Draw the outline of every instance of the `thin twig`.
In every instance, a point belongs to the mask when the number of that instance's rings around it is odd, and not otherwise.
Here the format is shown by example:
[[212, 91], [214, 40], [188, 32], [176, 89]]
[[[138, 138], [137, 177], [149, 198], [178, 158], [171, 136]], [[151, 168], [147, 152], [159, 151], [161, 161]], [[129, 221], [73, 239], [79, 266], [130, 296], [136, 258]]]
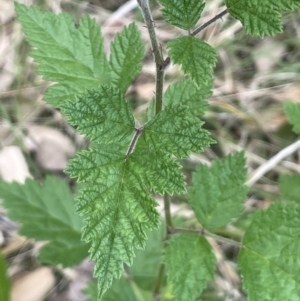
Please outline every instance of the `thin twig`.
[[165, 264], [163, 263], [161, 263], [159, 269], [158, 276], [156, 280], [153, 292], [153, 296], [154, 300], [159, 300], [161, 297], [161, 287], [164, 279], [165, 271]]
[[111, 14], [109, 18], [107, 19], [103, 25], [103, 27], [107, 27], [120, 20], [120, 18], [124, 17], [124, 16], [137, 7], [137, 3], [136, 0], [130, 0], [123, 5], [118, 8], [115, 12]]
[[228, 13], [228, 9], [223, 10], [221, 13], [218, 14], [208, 21], [191, 32], [190, 35], [194, 36], [196, 35], [219, 19], [220, 19]]
[[261, 177], [276, 166], [282, 160], [296, 151], [300, 148], [300, 140], [299, 140], [294, 143], [290, 145], [282, 150], [269, 160], [263, 164], [258, 168], [254, 171], [251, 177], [246, 183], [246, 185], [251, 186], [257, 182]]
[[143, 127], [141, 128], [135, 128], [135, 133], [130, 143], [126, 153], [126, 157], [127, 157], [131, 154], [132, 154], [139, 138], [141, 135], [143, 131]]
[[177, 228], [173, 228], [172, 231], [171, 236], [172, 234], [181, 233], [185, 233], [198, 234], [198, 235], [210, 237], [216, 240], [217, 241], [231, 245], [241, 248], [243, 246], [242, 243], [236, 241], [232, 239], [229, 239], [225, 237], [209, 232], [203, 228], [204, 229], [198, 230], [191, 229]]
[[167, 235], [170, 234], [171, 229], [173, 229], [172, 219], [171, 215], [170, 206], [170, 201], [169, 196], [170, 195], [166, 194], [164, 196], [164, 207], [165, 215], [166, 225]]

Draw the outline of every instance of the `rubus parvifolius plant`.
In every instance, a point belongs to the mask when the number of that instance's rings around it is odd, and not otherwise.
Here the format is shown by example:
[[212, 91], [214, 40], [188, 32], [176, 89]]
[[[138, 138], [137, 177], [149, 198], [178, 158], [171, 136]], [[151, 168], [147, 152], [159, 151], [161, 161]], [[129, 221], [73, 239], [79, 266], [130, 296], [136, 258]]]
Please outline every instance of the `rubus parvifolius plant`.
[[[71, 16], [65, 13], [57, 15], [49, 11], [43, 13], [36, 8], [16, 3], [15, 8], [28, 41], [33, 48], [31, 55], [39, 65], [38, 72], [46, 79], [56, 83], [48, 88], [44, 98], [52, 107], [60, 108], [70, 124], [91, 140], [91, 148], [79, 152], [70, 162], [66, 170], [70, 176], [85, 184], [76, 200], [76, 210], [85, 217], [81, 238], [90, 245], [90, 258], [96, 262], [94, 274], [98, 281], [98, 299], [100, 300], [115, 278], [120, 278], [125, 264], [129, 266], [133, 263], [135, 249], [144, 249], [147, 237], [145, 231], [159, 227], [159, 216], [152, 193], [163, 195], [166, 215], [167, 241], [163, 262], [160, 269], [154, 296], [159, 298], [165, 271], [175, 300], [195, 300], [213, 278], [216, 260], [207, 236], [234, 244], [240, 248], [238, 263], [250, 301], [300, 300], [300, 208], [292, 202], [276, 202], [267, 211], [256, 211], [241, 243], [214, 235], [213, 230], [226, 225], [243, 211], [242, 202], [247, 195], [245, 159], [243, 151], [229, 156], [224, 161], [216, 160], [211, 167], [199, 165], [193, 177], [193, 185], [189, 190], [190, 204], [199, 222], [200, 230], [180, 229], [173, 226], [168, 195], [185, 192], [186, 186], [178, 159], [188, 157], [191, 152], [200, 152], [214, 142], [209, 132], [203, 129], [200, 118], [206, 107], [205, 98], [210, 97], [213, 80], [213, 68], [217, 60], [216, 50], [210, 45], [196, 36], [199, 32], [228, 13], [242, 23], [247, 34], [260, 36], [273, 35], [282, 31], [281, 12], [292, 10], [300, 6], [300, 0], [225, 0], [227, 9], [202, 26], [196, 27], [206, 2], [199, 0], [159, 0], [163, 15], [167, 22], [186, 31], [186, 35], [170, 40], [166, 46], [169, 57], [163, 57], [162, 46], [157, 39], [154, 22], [149, 7], [148, 0], [137, 0], [149, 33], [156, 69], [156, 94], [147, 111], [147, 120], [142, 126], [136, 122], [125, 96], [127, 89], [140, 72], [145, 52], [137, 24], [132, 23], [115, 36], [111, 46], [109, 60], [104, 50], [101, 29], [89, 16], [84, 16], [76, 27]], [[180, 65], [186, 79], [172, 85], [163, 94], [164, 74], [170, 62]]]

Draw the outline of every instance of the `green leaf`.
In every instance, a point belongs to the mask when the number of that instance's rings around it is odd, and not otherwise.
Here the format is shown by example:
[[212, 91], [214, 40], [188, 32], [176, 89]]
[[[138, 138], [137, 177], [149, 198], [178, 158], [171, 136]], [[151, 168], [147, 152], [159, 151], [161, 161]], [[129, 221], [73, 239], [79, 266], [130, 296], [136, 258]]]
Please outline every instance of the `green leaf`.
[[133, 279], [141, 289], [152, 291], [153, 287], [158, 275], [157, 274], [162, 260], [163, 248], [163, 241], [165, 233], [165, 223], [161, 224], [159, 229], [147, 232], [147, 236], [148, 238], [145, 250], [136, 252], [136, 257], [132, 266], [130, 269], [130, 275], [132, 275]]
[[226, 5], [230, 14], [235, 18], [241, 21], [245, 29], [246, 33], [262, 37], [265, 35], [269, 35], [271, 36], [276, 34], [282, 32], [282, 28], [281, 13], [280, 11], [285, 10], [291, 10], [295, 8], [300, 6], [300, 0], [266, 0], [258, 2], [257, 0], [226, 0]]
[[203, 0], [159, 0], [159, 3], [164, 6], [162, 13], [165, 18], [167, 22], [171, 24], [186, 30], [192, 29], [196, 24], [200, 18], [202, 12], [204, 8], [205, 4]]
[[10, 283], [9, 279], [7, 275], [6, 264], [1, 252], [0, 253], [0, 293], [0, 300], [3, 301], [9, 301], [10, 299]]
[[200, 89], [189, 79], [185, 79], [181, 81], [174, 84], [170, 85], [164, 94], [163, 99], [163, 104], [166, 106], [172, 105], [174, 106], [179, 104], [188, 106], [190, 112], [196, 115], [203, 115], [206, 110], [208, 105], [205, 100], [212, 95], [211, 87], [204, 87]]
[[144, 45], [141, 39], [141, 35], [135, 23], [131, 23], [128, 27], [125, 27], [121, 33], [117, 34], [112, 43], [111, 46], [110, 64], [112, 72], [112, 83], [118, 87], [124, 94], [128, 88], [137, 75], [139, 74], [142, 68], [141, 62], [144, 57], [145, 50]]
[[181, 234], [173, 237], [169, 240], [169, 244], [166, 250], [165, 258], [164, 259], [167, 269], [168, 282], [172, 285], [173, 290], [172, 294], [175, 296], [175, 300], [185, 301], [194, 300], [205, 288], [208, 282], [214, 278], [215, 263], [216, 259], [214, 255], [211, 247], [204, 237], [192, 234]]
[[104, 144], [121, 140], [133, 133], [135, 122], [127, 102], [121, 92], [116, 88], [101, 86], [99, 88], [87, 90], [85, 94], [77, 96], [75, 101], [67, 101], [62, 106], [62, 112], [69, 117], [68, 122], [72, 125], [78, 125], [77, 130], [81, 133], [86, 135], [93, 140], [98, 140], [101, 138]]
[[246, 231], [243, 240], [243, 247], [240, 252], [238, 262], [243, 278], [245, 288], [248, 290], [249, 297], [249, 301], [280, 301], [284, 300], [295, 301], [299, 301], [300, 291], [300, 275], [299, 271], [300, 261], [300, 242], [299, 238], [300, 228], [300, 207], [293, 204], [284, 204], [278, 201], [265, 211], [260, 210], [255, 213], [252, 222]]
[[186, 36], [184, 37], [180, 37], [168, 42], [167, 46], [169, 50], [169, 54], [172, 61], [176, 64], [181, 65], [182, 71], [186, 74], [190, 74], [191, 79], [200, 87], [205, 86], [211, 86], [213, 68], [215, 65], [217, 60], [216, 56], [216, 52], [214, 48], [208, 44], [201, 40], [191, 36]]
[[298, 134], [300, 134], [300, 103], [286, 102], [284, 104], [284, 110], [288, 117], [289, 122], [293, 125], [293, 131]]
[[81, 241], [81, 234], [82, 220], [74, 211], [73, 197], [70, 192], [68, 186], [63, 182], [54, 177], [47, 177], [42, 187], [35, 180], [27, 179], [25, 184], [0, 182], [0, 196], [3, 200], [4, 207], [8, 209], [8, 216], [12, 219], [22, 224], [20, 231], [21, 234], [37, 240], [50, 241], [47, 245], [41, 249], [39, 257], [41, 262], [53, 264], [61, 264], [65, 267], [72, 266], [80, 263], [88, 255], [88, 245]]
[[148, 121], [155, 117], [156, 113], [156, 100], [157, 99], [153, 98], [152, 99], [149, 106], [148, 106], [146, 114], [147, 118], [147, 122]]
[[[131, 301], [150, 300], [151, 296], [151, 293], [140, 290], [132, 280], [129, 280], [122, 276], [121, 279], [115, 280], [112, 285], [110, 289], [105, 293], [102, 300], [105, 301]], [[89, 299], [86, 301], [98, 301], [97, 295], [98, 295], [96, 283], [92, 282], [88, 282], [88, 287], [82, 291], [84, 294], [89, 295]]]
[[235, 217], [243, 211], [243, 207], [242, 202], [246, 197], [248, 189], [244, 184], [246, 180], [246, 176], [247, 172], [245, 166], [245, 158], [243, 152], [239, 152], [225, 158], [225, 160], [216, 160], [213, 162], [211, 168], [203, 164], [198, 165], [196, 171], [193, 175], [193, 185], [189, 190], [190, 203], [201, 225], [206, 228], [210, 229], [224, 226], [231, 221], [231, 219]]
[[139, 175], [148, 171], [132, 158], [126, 155], [123, 146], [110, 144], [99, 148], [79, 152], [76, 158], [72, 160], [68, 166], [67, 171], [72, 177], [77, 177], [79, 182], [83, 182], [88, 184], [80, 193], [77, 199], [77, 209], [80, 213], [85, 215], [85, 225], [83, 229], [83, 240], [93, 243], [90, 251], [92, 260], [96, 261], [94, 273], [98, 280], [99, 299], [111, 285], [113, 278], [120, 278], [123, 268], [123, 262], [131, 266], [134, 255], [134, 248], [144, 249], [146, 237], [145, 230], [157, 228], [159, 221], [159, 215], [156, 209], [156, 202], [150, 195], [147, 187]]
[[285, 199], [299, 203], [300, 203], [300, 175], [298, 174], [295, 174], [291, 175], [280, 175], [279, 182], [279, 187], [284, 199]]
[[99, 26], [88, 15], [80, 19], [78, 28], [76, 28], [74, 21], [68, 14], [64, 13], [57, 15], [49, 11], [43, 13], [33, 6], [26, 6], [15, 2], [15, 8], [18, 16], [18, 20], [22, 25], [28, 41], [34, 49], [31, 54], [35, 61], [40, 64], [37, 71], [47, 80], [53, 81], [58, 83], [48, 89], [45, 98], [49, 103], [55, 106], [60, 106], [67, 99], [74, 99], [76, 93], [83, 93], [86, 88], [99, 86], [99, 84], [110, 84], [110, 67], [105, 54], [103, 45], [104, 41]]
[[166, 106], [163, 111], [162, 111], [152, 119], [145, 125], [142, 137], [145, 139], [150, 150], [154, 149], [155, 150], [163, 149], [165, 151], [169, 152], [178, 157], [188, 157], [191, 151], [200, 152], [206, 147], [214, 142], [211, 138], [209, 132], [201, 128], [202, 122], [200, 122], [198, 118], [189, 113], [188, 107], [180, 105], [174, 106]]

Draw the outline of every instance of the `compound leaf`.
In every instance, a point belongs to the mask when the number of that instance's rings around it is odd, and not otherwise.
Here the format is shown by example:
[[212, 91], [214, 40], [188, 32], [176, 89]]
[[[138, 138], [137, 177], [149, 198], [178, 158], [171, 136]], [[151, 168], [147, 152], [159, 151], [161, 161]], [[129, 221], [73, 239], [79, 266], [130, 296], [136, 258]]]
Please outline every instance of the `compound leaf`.
[[190, 74], [191, 79], [200, 87], [205, 86], [211, 86], [213, 68], [215, 65], [217, 60], [216, 57], [216, 52], [214, 48], [205, 42], [201, 40], [191, 36], [186, 36], [184, 37], [180, 37], [168, 42], [167, 46], [169, 50], [169, 54], [172, 61], [176, 64], [181, 65], [182, 71], [186, 74]]
[[238, 261], [241, 272], [243, 276], [244, 285], [248, 292], [250, 301], [279, 301], [286, 300], [295, 301], [299, 300], [300, 292], [300, 275], [299, 271], [300, 261], [300, 242], [299, 238], [300, 228], [300, 208], [292, 203], [287, 205], [280, 202], [276, 202], [266, 211], [261, 210], [255, 213], [252, 221], [243, 238], [243, 247], [240, 252]]
[[135, 23], [131, 23], [129, 26], [124, 28], [122, 32], [116, 35], [111, 45], [111, 51], [110, 60], [112, 83], [118, 87], [124, 94], [127, 89], [135, 78], [140, 72], [142, 68], [141, 62], [144, 57], [145, 50], [144, 45], [141, 40], [141, 35]]
[[97, 140], [102, 139], [103, 143], [106, 144], [110, 142], [119, 141], [133, 133], [135, 122], [127, 102], [121, 92], [117, 88], [102, 86], [98, 87], [100, 88], [87, 90], [85, 94], [79, 95], [77, 96], [75, 101], [67, 101], [62, 106], [62, 112], [69, 117], [68, 122], [72, 125], [78, 125], [77, 130], [81, 133], [86, 135], [93, 140]]
[[246, 33], [262, 37], [265, 35], [269, 35], [271, 36], [282, 31], [281, 10], [291, 10], [295, 8], [300, 6], [300, 0], [267, 0], [258, 2], [257, 0], [226, 0], [226, 5], [230, 14], [235, 18], [241, 21], [245, 29]]
[[279, 187], [284, 199], [285, 199], [299, 203], [300, 203], [300, 175], [298, 174], [295, 174], [291, 175], [280, 175], [279, 182]]
[[6, 263], [0, 251], [0, 284], [1, 282], [0, 289], [0, 300], [3, 301], [9, 301], [10, 299], [10, 281], [7, 274]]
[[203, 115], [206, 110], [208, 105], [205, 100], [212, 95], [211, 87], [203, 87], [200, 89], [194, 84], [192, 80], [188, 79], [185, 79], [181, 81], [174, 84], [170, 85], [164, 94], [163, 99], [163, 103], [165, 106], [172, 105], [174, 106], [179, 104], [188, 106], [190, 112], [196, 115]]
[[22, 224], [20, 233], [28, 237], [38, 240], [48, 240], [49, 242], [46, 246], [41, 249], [39, 257], [40, 261], [52, 264], [61, 264], [65, 267], [72, 266], [80, 263], [88, 255], [88, 245], [81, 241], [81, 234], [82, 220], [78, 215], [74, 213], [74, 199], [65, 183], [54, 177], [47, 177], [44, 182], [43, 187], [33, 180], [27, 179], [25, 184], [0, 182], [0, 196], [3, 200], [4, 207], [8, 209], [8, 216], [12, 219]]
[[300, 134], [300, 103], [286, 102], [284, 104], [284, 110], [288, 117], [289, 122], [293, 125], [293, 131], [298, 134]]
[[146, 237], [145, 230], [158, 227], [159, 215], [156, 209], [156, 201], [150, 196], [147, 188], [139, 176], [145, 170], [143, 166], [138, 166], [134, 159], [126, 155], [123, 146], [112, 144], [106, 146], [79, 152], [76, 158], [72, 160], [68, 166], [67, 171], [72, 176], [76, 176], [79, 182], [88, 184], [80, 193], [77, 199], [77, 209], [80, 213], [85, 215], [85, 225], [83, 229], [83, 240], [93, 243], [90, 251], [92, 260], [96, 261], [94, 274], [98, 279], [98, 287], [99, 299], [111, 285], [113, 278], [120, 278], [123, 268], [123, 262], [131, 266], [134, 255], [134, 248], [144, 249]]
[[244, 184], [246, 179], [245, 157], [243, 152], [239, 152], [225, 158], [225, 160], [215, 160], [210, 168], [204, 164], [198, 165], [196, 171], [193, 175], [193, 185], [189, 190], [190, 203], [198, 219], [202, 226], [208, 229], [222, 227], [231, 221], [231, 219], [241, 213], [243, 209], [242, 201], [246, 198], [247, 188]]
[[174, 106], [166, 106], [163, 111], [162, 111], [148, 122], [144, 128], [143, 138], [145, 139], [150, 150], [157, 150], [162, 149], [173, 154], [178, 157], [189, 156], [190, 151], [199, 152], [214, 142], [211, 138], [209, 132], [201, 128], [202, 123], [196, 117], [189, 113], [188, 107], [180, 105]]
[[214, 278], [215, 263], [216, 259], [214, 255], [211, 247], [205, 238], [197, 235], [189, 234], [181, 234], [173, 237], [169, 240], [169, 244], [166, 250], [164, 259], [167, 269], [168, 282], [172, 285], [172, 295], [174, 295], [176, 300], [184, 301], [195, 300], [196, 298], [206, 287], [208, 282]]
[[204, 8], [205, 4], [203, 0], [159, 0], [159, 3], [164, 6], [162, 13], [165, 18], [167, 22], [171, 24], [186, 30], [192, 29], [197, 23]]
[[45, 98], [49, 103], [55, 106], [59, 106], [67, 99], [74, 99], [76, 93], [83, 93], [86, 88], [93, 87], [110, 82], [110, 67], [104, 51], [103, 43], [104, 43], [100, 28], [95, 21], [88, 16], [81, 18], [77, 29], [73, 19], [68, 14], [64, 13], [57, 15], [49, 11], [43, 13], [33, 6], [26, 6], [15, 2], [15, 8], [18, 15], [18, 20], [22, 25], [28, 41], [34, 49], [31, 54], [35, 61], [40, 64], [37, 71], [47, 80], [59, 82], [46, 92]]

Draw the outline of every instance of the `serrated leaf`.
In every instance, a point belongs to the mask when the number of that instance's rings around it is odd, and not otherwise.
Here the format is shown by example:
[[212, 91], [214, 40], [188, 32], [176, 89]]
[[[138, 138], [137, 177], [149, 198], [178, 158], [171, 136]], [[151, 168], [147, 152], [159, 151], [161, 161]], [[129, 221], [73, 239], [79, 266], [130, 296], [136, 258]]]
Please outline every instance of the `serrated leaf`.
[[246, 231], [243, 240], [243, 247], [240, 252], [238, 262], [243, 278], [245, 288], [248, 289], [249, 301], [280, 301], [284, 300], [295, 301], [299, 300], [300, 292], [300, 272], [299, 268], [300, 264], [300, 242], [299, 238], [300, 230], [300, 207], [293, 204], [286, 205], [278, 201], [265, 211], [261, 210], [255, 213], [252, 222]]
[[83, 240], [93, 243], [90, 251], [91, 255], [91, 259], [96, 261], [94, 273], [98, 280], [99, 299], [107, 289], [111, 286], [113, 278], [120, 278], [123, 268], [123, 262], [131, 266], [134, 255], [134, 249], [143, 249], [145, 245], [146, 236], [144, 231], [158, 227], [159, 215], [155, 207], [157, 206], [156, 202], [149, 194], [149, 192], [143, 181], [137, 176], [144, 171], [143, 166], [132, 166], [131, 158], [127, 157], [122, 147], [110, 143], [108, 146], [102, 146], [98, 149], [92, 149], [78, 153], [76, 158], [72, 160], [68, 166], [67, 171], [72, 176], [76, 176], [80, 182], [88, 183], [87, 187], [82, 190], [77, 199], [77, 209], [80, 213], [85, 215], [85, 225], [83, 229]]
[[8, 209], [8, 216], [12, 219], [22, 224], [20, 233], [28, 237], [38, 240], [49, 241], [49, 243], [41, 249], [39, 257], [40, 261], [52, 264], [61, 264], [65, 267], [72, 266], [80, 263], [88, 254], [88, 245], [81, 241], [81, 234], [82, 220], [78, 215], [74, 213], [74, 207], [73, 198], [66, 184], [54, 177], [47, 177], [42, 187], [35, 180], [27, 179], [25, 184], [0, 182], [0, 196], [3, 200], [4, 207]]
[[205, 42], [201, 40], [191, 36], [186, 36], [177, 38], [167, 43], [167, 47], [169, 51], [170, 60], [176, 64], [181, 65], [182, 71], [186, 74], [190, 74], [191, 79], [200, 87], [205, 86], [210, 86], [212, 79], [212, 72], [217, 60], [216, 56], [216, 52], [214, 48]]
[[190, 112], [196, 115], [203, 115], [206, 110], [208, 105], [205, 100], [212, 95], [211, 87], [202, 87], [201, 89], [197, 88], [195, 84], [189, 79], [185, 79], [181, 81], [174, 84], [170, 85], [164, 94], [163, 99], [163, 104], [166, 106], [172, 105], [174, 106], [179, 104], [189, 106]]
[[191, 114], [186, 106], [178, 105], [174, 106], [168, 106], [152, 119], [145, 125], [142, 138], [144, 138], [150, 150], [157, 150], [162, 149], [165, 151], [169, 152], [178, 157], [188, 157], [191, 151], [200, 152], [206, 147], [214, 142], [211, 138], [209, 132], [201, 128], [202, 122], [197, 118]]
[[99, 86], [101, 84], [106, 84], [110, 83], [110, 67], [105, 54], [103, 45], [104, 43], [100, 28], [89, 16], [82, 17], [79, 22], [78, 28], [76, 28], [74, 21], [69, 14], [63, 13], [56, 15], [53, 12], [47, 11], [43, 13], [33, 6], [26, 6], [15, 2], [15, 7], [18, 17], [18, 21], [22, 24], [27, 40], [34, 49], [31, 54], [35, 61], [40, 64], [37, 71], [47, 80], [53, 81], [58, 83], [50, 88], [44, 98], [51, 104], [55, 106], [59, 106], [67, 99], [74, 99], [76, 93], [83, 93], [86, 88]]
[[111, 45], [111, 49], [110, 62], [111, 70], [112, 84], [116, 85], [124, 94], [128, 88], [137, 75], [139, 74], [142, 68], [141, 62], [144, 57], [145, 50], [141, 38], [141, 34], [137, 27], [135, 23], [131, 23], [129, 26], [124, 28], [122, 32], [116, 35]]
[[246, 197], [248, 189], [244, 184], [246, 180], [246, 176], [247, 172], [245, 166], [245, 158], [243, 152], [238, 152], [233, 155], [229, 155], [223, 161], [219, 160], [215, 160], [210, 168], [204, 164], [199, 164], [193, 176], [193, 185], [189, 190], [189, 197], [191, 206], [193, 209], [200, 224], [205, 228], [210, 229], [224, 226], [231, 221], [231, 219], [235, 217], [243, 211], [243, 207], [242, 202]]
[[280, 175], [279, 182], [279, 187], [284, 199], [285, 199], [299, 203], [300, 203], [300, 175], [298, 174], [295, 174], [291, 175]]
[[276, 34], [282, 32], [282, 26], [281, 15], [280, 11], [285, 10], [291, 10], [295, 8], [300, 6], [300, 0], [266, 0], [259, 2], [255, 0], [226, 0], [226, 5], [230, 14], [235, 18], [241, 21], [245, 29], [246, 33], [262, 37], [265, 35], [269, 35], [271, 36]]
[[284, 110], [288, 117], [289, 122], [293, 125], [293, 131], [298, 134], [300, 134], [300, 103], [286, 102], [284, 104]]
[[10, 281], [7, 274], [6, 263], [0, 251], [0, 254], [0, 294], [0, 300], [3, 301], [10, 301]]
[[200, 18], [202, 12], [204, 8], [205, 4], [203, 0], [159, 0], [159, 3], [164, 6], [162, 13], [168, 23], [169, 23], [183, 29], [188, 30], [192, 29], [196, 24]]
[[121, 140], [133, 133], [135, 122], [127, 102], [121, 92], [116, 88], [104, 86], [98, 87], [100, 88], [87, 90], [85, 94], [79, 95], [77, 96], [75, 101], [67, 101], [62, 106], [62, 112], [68, 117], [68, 122], [72, 125], [78, 125], [77, 130], [81, 133], [86, 135], [93, 140], [102, 140], [104, 144]]
[[208, 282], [214, 278], [215, 263], [216, 259], [214, 255], [211, 247], [205, 238], [197, 235], [189, 234], [181, 234], [173, 237], [169, 240], [169, 244], [166, 250], [164, 261], [166, 265], [168, 281], [172, 286], [172, 295], [174, 295], [176, 300], [184, 301], [195, 300], [198, 295], [204, 290]]

